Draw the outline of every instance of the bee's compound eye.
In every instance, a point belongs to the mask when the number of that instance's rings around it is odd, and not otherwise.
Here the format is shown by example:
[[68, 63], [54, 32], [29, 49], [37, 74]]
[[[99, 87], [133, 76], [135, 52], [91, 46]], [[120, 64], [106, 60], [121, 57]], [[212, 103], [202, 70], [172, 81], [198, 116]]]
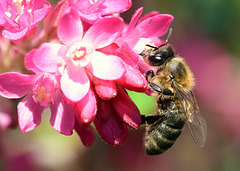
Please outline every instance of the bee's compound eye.
[[163, 64], [166, 60], [167, 59], [158, 54], [153, 55], [155, 56], [151, 56], [148, 58], [150, 65], [154, 66], [158, 66]]

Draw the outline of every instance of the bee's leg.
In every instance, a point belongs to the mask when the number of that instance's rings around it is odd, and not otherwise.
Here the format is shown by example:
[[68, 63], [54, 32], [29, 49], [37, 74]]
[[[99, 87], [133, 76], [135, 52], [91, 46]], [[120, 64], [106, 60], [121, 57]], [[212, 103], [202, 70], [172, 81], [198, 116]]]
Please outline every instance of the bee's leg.
[[[145, 76], [148, 83], [149, 83], [150, 87], [154, 89], [155, 91], [163, 93], [165, 95], [174, 95], [172, 91], [168, 89], [162, 89], [157, 85], [149, 81], [149, 77], [152, 78], [155, 76], [153, 70], [148, 70], [150, 71], [145, 72]], [[172, 79], [176, 78], [171, 74], [169, 75], [171, 79]]]
[[151, 79], [155, 76], [153, 70], [148, 70], [150, 71], [145, 72], [145, 77], [148, 83], [150, 83], [149, 79], [149, 75]]
[[175, 78], [172, 74], [169, 74], [170, 79], [173, 81], [174, 81], [174, 77]]
[[162, 118], [163, 118], [164, 115], [141, 115], [141, 124], [145, 124], [149, 125], [154, 123], [158, 121]]
[[162, 89], [157, 85], [151, 82], [149, 84], [152, 89], [165, 95], [174, 95], [174, 94], [171, 90], [167, 89]]

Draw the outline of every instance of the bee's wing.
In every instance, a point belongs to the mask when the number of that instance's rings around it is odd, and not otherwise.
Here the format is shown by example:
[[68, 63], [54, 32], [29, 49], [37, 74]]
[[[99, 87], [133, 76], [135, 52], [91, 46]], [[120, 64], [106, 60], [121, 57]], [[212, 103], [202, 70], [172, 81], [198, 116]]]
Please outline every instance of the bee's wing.
[[207, 134], [207, 124], [205, 120], [200, 114], [199, 108], [196, 101], [195, 97], [192, 91], [187, 92], [183, 91], [181, 91], [177, 83], [178, 82], [172, 81], [172, 85], [176, 92], [176, 94], [183, 108], [183, 110], [187, 118], [189, 128], [194, 141], [200, 145], [200, 147], [203, 147], [205, 143]]

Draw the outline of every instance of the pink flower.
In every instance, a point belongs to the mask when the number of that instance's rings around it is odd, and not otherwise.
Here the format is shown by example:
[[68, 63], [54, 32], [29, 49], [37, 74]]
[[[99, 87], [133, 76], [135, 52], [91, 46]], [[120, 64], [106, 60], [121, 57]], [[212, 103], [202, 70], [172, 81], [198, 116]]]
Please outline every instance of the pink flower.
[[73, 8], [68, 7], [63, 13], [59, 22], [58, 29], [58, 35], [60, 39], [64, 44], [45, 43], [39, 48], [32, 58], [34, 65], [42, 71], [52, 73], [56, 73], [60, 72], [62, 76], [60, 81], [61, 89], [66, 97], [73, 102], [77, 102], [83, 98], [88, 93], [90, 85], [89, 74], [103, 80], [115, 80], [121, 77], [125, 71], [124, 64], [121, 58], [113, 55], [107, 55], [96, 50], [112, 43], [121, 32], [123, 28], [123, 21], [118, 17], [108, 17], [98, 20], [83, 36], [83, 27], [78, 12]]
[[141, 14], [142, 14], [143, 8], [139, 8], [135, 13], [132, 18], [124, 33], [123, 34], [123, 40], [128, 43], [129, 46], [139, 53], [141, 53], [147, 43], [160, 43], [159, 37], [160, 37], [167, 33], [168, 30], [170, 25], [173, 20], [174, 19], [172, 15], [166, 14], [160, 14], [157, 12], [152, 12], [140, 18]]
[[127, 94], [123, 89], [119, 87], [118, 92], [116, 97], [111, 100], [106, 101], [102, 100], [98, 100], [98, 106], [97, 115], [95, 119], [94, 118], [94, 123], [99, 134], [103, 140], [107, 143], [111, 145], [121, 145], [125, 143], [128, 137], [128, 130], [127, 126], [129, 126], [134, 129], [138, 129], [140, 125], [141, 121], [141, 118], [139, 110]]
[[15, 41], [19, 41], [28, 36], [31, 36], [34, 32], [37, 24], [41, 22], [47, 15], [51, 7], [50, 3], [44, 0], [31, 0], [30, 2], [25, 0], [17, 1], [8, 0], [4, 0], [0, 2], [1, 9], [0, 14], [0, 25], [6, 27], [3, 31], [2, 33], [4, 37], [10, 40]]
[[[157, 12], [152, 12], [140, 18], [141, 14], [142, 14], [143, 8], [139, 8], [135, 13], [132, 18], [130, 22], [122, 36], [123, 36], [122, 40], [132, 49], [133, 49], [135, 53], [139, 54], [143, 51], [146, 46], [146, 44], [155, 44], [159, 45], [161, 41], [159, 37], [163, 36], [169, 29], [169, 27], [174, 18], [173, 17], [172, 15], [166, 14], [160, 14]], [[131, 62], [133, 63], [136, 61], [135, 65], [138, 65], [139, 69], [142, 73], [145, 73], [150, 67], [143, 61], [142, 57], [138, 55], [138, 58]], [[129, 61], [129, 60], [126, 56], [124, 59]], [[119, 43], [122, 44], [121, 40]], [[133, 59], [132, 57], [130, 60]]]
[[75, 122], [75, 126], [74, 128], [75, 130], [78, 134], [81, 139], [81, 140], [84, 146], [85, 145], [86, 147], [90, 147], [94, 141], [95, 139], [95, 134], [93, 129], [91, 125], [84, 125], [80, 124], [77, 122]]
[[[128, 137], [128, 127], [138, 129], [141, 123], [141, 117], [138, 109], [127, 93], [125, 89], [134, 91], [143, 92], [147, 89], [148, 84], [143, 74], [144, 68], [139, 51], [143, 49], [147, 42], [160, 42], [155, 40], [166, 33], [173, 18], [172, 16], [168, 15], [159, 14], [155, 12], [147, 15], [138, 20], [142, 12], [142, 8], [136, 11], [129, 25], [126, 25], [120, 17], [113, 16], [114, 13], [119, 13], [125, 11], [132, 5], [131, 0], [121, 0], [117, 1], [109, 0], [92, 0], [88, 1], [82, 0], [63, 0], [52, 10], [45, 23], [43, 30], [39, 30], [38, 34], [31, 41], [37, 49], [32, 49], [20, 43], [18, 45], [19, 49], [24, 47], [22, 52], [28, 51], [24, 59], [25, 65], [28, 70], [33, 71], [36, 75], [28, 75], [11, 72], [5, 73], [0, 75], [0, 95], [12, 99], [24, 97], [22, 101], [18, 104], [18, 119], [20, 128], [22, 132], [27, 132], [32, 130], [40, 124], [41, 120], [41, 114], [44, 109], [49, 107], [51, 111], [50, 124], [59, 132], [66, 135], [71, 135], [74, 128], [85, 146], [91, 146], [95, 138], [95, 136], [92, 126], [94, 124], [98, 133], [105, 142], [111, 145], [120, 145], [125, 143]], [[23, 0], [18, 6], [10, 1], [4, 1], [3, 6], [8, 2], [9, 8], [4, 7], [0, 20], [0, 22], [4, 27], [3, 35], [13, 41], [19, 41], [31, 35], [35, 30], [37, 24], [45, 18], [49, 11], [50, 7], [49, 3], [43, 0], [37, 1], [29, 1]]]
[[103, 16], [110, 15], [123, 12], [127, 10], [131, 7], [132, 3], [131, 0], [120, 0], [116, 1], [112, 0], [88, 0], [90, 1], [82, 0], [69, 0], [69, 1], [71, 5], [79, 10], [80, 17], [89, 23], [93, 24], [96, 20], [102, 18]]
[[154, 12], [144, 15], [139, 21], [139, 17], [140, 17], [144, 8], [139, 8], [135, 13], [132, 18], [130, 23], [125, 28], [122, 34], [122, 36], [117, 39], [115, 44], [111, 44], [111, 45], [100, 50], [105, 53], [112, 53], [116, 55], [121, 57], [125, 63], [126, 72], [123, 77], [122, 77], [116, 81], [121, 86], [130, 90], [135, 91], [141, 92], [145, 91], [147, 87], [147, 83], [145, 77], [143, 77], [143, 73], [153, 68], [144, 62], [141, 56], [139, 55], [146, 46], [146, 44], [155, 43], [159, 44], [160, 42], [158, 37], [162, 36], [168, 31], [170, 24], [173, 20], [173, 16], [166, 14], [159, 14], [158, 12]]
[[[114, 81], [114, 83], [110, 82], [102, 82], [98, 80], [94, 80], [96, 92], [100, 98], [98, 98], [98, 108], [96, 118], [94, 119], [94, 123], [99, 134], [103, 140], [107, 143], [111, 145], [118, 145], [123, 144], [126, 142], [128, 135], [128, 131], [127, 126], [135, 129], [139, 128], [141, 121], [140, 112], [124, 90], [121, 86], [130, 90], [142, 92], [146, 90], [148, 84], [142, 73], [138, 70], [139, 67], [144, 68], [141, 64], [141, 62], [144, 63], [138, 53], [138, 45], [141, 39], [148, 39], [148, 42], [155, 41], [158, 37], [163, 35], [166, 33], [173, 18], [171, 15], [161, 15], [155, 12], [150, 14], [146, 16], [135, 26], [137, 21], [141, 14], [143, 8], [140, 8], [134, 15], [128, 27], [123, 31], [122, 36], [117, 39], [114, 43], [108, 46], [101, 49], [101, 51], [107, 54], [114, 54], [121, 57], [125, 63], [126, 72], [122, 77]], [[115, 93], [118, 94], [114, 97], [108, 95], [108, 93]], [[143, 47], [146, 45], [146, 40], [145, 43]], [[118, 85], [116, 89], [116, 84]]]
[[0, 97], [0, 135], [2, 131], [6, 131], [9, 128], [15, 127], [16, 125], [15, 110], [13, 108], [13, 103], [9, 100], [2, 97]]
[[74, 124], [75, 118], [73, 108], [67, 104], [61, 92], [59, 91], [58, 80], [56, 76], [48, 74], [26, 75], [13, 72], [9, 72], [0, 75], [0, 95], [7, 98], [13, 99], [20, 98], [26, 95], [21, 102], [20, 101], [17, 107], [18, 111], [18, 119], [20, 130], [23, 132], [27, 132], [32, 130], [36, 128], [40, 124], [41, 120], [41, 113], [46, 107], [50, 107], [51, 111], [51, 115], [50, 124], [59, 132], [66, 135], [71, 135]]

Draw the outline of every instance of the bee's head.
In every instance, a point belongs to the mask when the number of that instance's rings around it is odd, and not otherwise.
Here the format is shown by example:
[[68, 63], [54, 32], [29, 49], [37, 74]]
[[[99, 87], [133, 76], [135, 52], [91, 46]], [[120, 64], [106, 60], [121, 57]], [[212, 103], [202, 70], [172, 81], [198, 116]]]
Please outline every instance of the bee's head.
[[163, 46], [157, 49], [152, 51], [152, 52], [149, 56], [145, 57], [148, 59], [146, 59], [150, 65], [155, 66], [159, 66], [163, 64], [168, 60], [166, 59], [169, 59], [173, 57], [174, 57], [174, 51], [172, 47], [167, 45], [166, 45], [164, 46]]
[[165, 43], [157, 47], [150, 45], [145, 45], [147, 46], [151, 48], [152, 49], [144, 50], [140, 55], [144, 56], [143, 57], [150, 65], [155, 66], [159, 66], [163, 64], [169, 59], [173, 57], [174, 57], [174, 51], [172, 47], [168, 45], [168, 42], [172, 33], [172, 29], [170, 27], [169, 32], [169, 33]]

